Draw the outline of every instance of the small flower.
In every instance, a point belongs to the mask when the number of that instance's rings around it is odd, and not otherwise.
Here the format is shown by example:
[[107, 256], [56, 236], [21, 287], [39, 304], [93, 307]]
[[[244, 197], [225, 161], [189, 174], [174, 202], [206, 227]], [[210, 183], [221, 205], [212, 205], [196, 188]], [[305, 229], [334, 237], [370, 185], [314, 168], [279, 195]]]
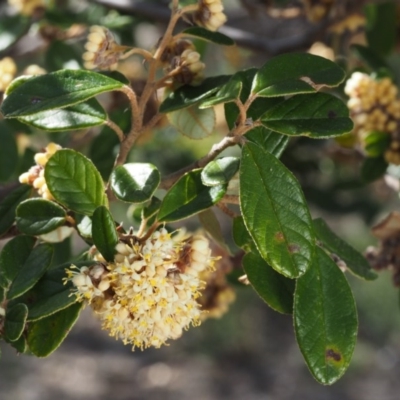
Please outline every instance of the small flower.
[[30, 168], [29, 171], [24, 173], [19, 176], [20, 183], [32, 185], [43, 198], [49, 200], [54, 200], [53, 196], [48, 189], [47, 186], [44, 175], [44, 168], [46, 164], [49, 159], [54, 153], [62, 148], [62, 147], [54, 143], [51, 143], [46, 147], [45, 152], [36, 153], [34, 158], [36, 165]]
[[35, 12], [36, 10], [40, 8], [44, 8], [45, 6], [44, 0], [8, 0], [9, 5], [13, 6], [20, 14], [28, 16], [32, 16]]
[[28, 66], [23, 70], [22, 75], [28, 75], [32, 76], [43, 75], [47, 73], [47, 71], [38, 65], [34, 64], [32, 64]]
[[15, 76], [17, 71], [17, 67], [13, 59], [9, 57], [6, 57], [0, 60], [0, 92], [4, 92]]
[[204, 284], [199, 277], [200, 273], [213, 267], [214, 260], [211, 256], [208, 240], [201, 235], [187, 236], [178, 231], [174, 236], [163, 227], [144, 241], [131, 239], [117, 244], [114, 262], [78, 269], [73, 266], [67, 270], [67, 280], [74, 284], [74, 292], [78, 299], [90, 305], [101, 320], [103, 329], [108, 330], [111, 336], [121, 339], [126, 344], [143, 349], [151, 346], [160, 347], [169, 339], [177, 339], [190, 324], [196, 326], [200, 324], [201, 312], [197, 299], [201, 294]]
[[179, 84], [189, 84], [195, 86], [201, 83], [204, 78], [204, 74], [205, 64], [200, 61], [200, 54], [189, 48], [184, 50], [182, 54], [173, 58], [169, 69], [170, 72], [175, 71], [172, 73], [173, 81]]
[[193, 18], [194, 21], [197, 25], [202, 26], [211, 31], [217, 31], [227, 20], [227, 18], [223, 11], [224, 8], [221, 0], [199, 0], [198, 6], [198, 10], [194, 13]]
[[95, 25], [90, 28], [90, 32], [88, 36], [88, 40], [85, 46], [86, 51], [82, 56], [85, 68], [89, 69], [114, 70], [118, 67], [118, 62], [123, 53], [124, 47], [118, 45], [115, 40], [113, 35], [107, 28]]

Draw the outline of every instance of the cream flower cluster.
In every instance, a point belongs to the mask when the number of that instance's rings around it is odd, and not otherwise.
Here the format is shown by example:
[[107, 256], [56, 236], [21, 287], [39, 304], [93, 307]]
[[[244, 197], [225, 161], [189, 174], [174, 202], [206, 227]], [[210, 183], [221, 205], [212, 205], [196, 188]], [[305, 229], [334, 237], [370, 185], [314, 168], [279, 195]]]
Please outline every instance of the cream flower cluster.
[[400, 164], [400, 142], [399, 137], [400, 105], [400, 101], [397, 97], [398, 93], [398, 89], [390, 78], [385, 78], [378, 80], [364, 73], [358, 72], [354, 72], [350, 78], [346, 83], [345, 92], [349, 97], [347, 104], [354, 123], [354, 130], [362, 144], [365, 136], [371, 132], [376, 131], [391, 135], [391, 143], [390, 147], [385, 153], [385, 158], [389, 163]]
[[15, 8], [19, 13], [23, 15], [30, 16], [34, 13], [37, 8], [45, 7], [45, 4], [43, 0], [8, 0], [8, 3]]
[[202, 311], [196, 299], [200, 296], [200, 292], [204, 285], [198, 275], [203, 271], [213, 267], [214, 260], [211, 256], [208, 240], [200, 234], [187, 238], [181, 231], [172, 236], [165, 228], [161, 228], [144, 241], [130, 239], [129, 243], [120, 242], [117, 246], [114, 262], [98, 264], [94, 266], [78, 269], [73, 266], [67, 270], [68, 280], [72, 281], [75, 288], [74, 292], [78, 299], [89, 304], [101, 320], [103, 329], [108, 330], [110, 335], [132, 346], [132, 351], [136, 347], [143, 349], [152, 346], [157, 348], [166, 343], [167, 339], [175, 339], [181, 336], [182, 332], [191, 325], [199, 325]]
[[324, 18], [330, 11], [331, 8], [334, 4], [335, 0], [321, 0], [316, 2], [312, 0], [302, 0], [304, 5], [307, 18], [312, 22], [317, 22]]
[[82, 56], [85, 68], [89, 69], [114, 70], [118, 67], [118, 62], [123, 53], [122, 47], [117, 44], [111, 32], [105, 27], [95, 25], [91, 27], [87, 42], [85, 46], [86, 51]]
[[47, 186], [44, 175], [44, 168], [47, 162], [52, 155], [56, 152], [62, 148], [62, 147], [54, 143], [50, 143], [45, 149], [45, 152], [36, 153], [34, 158], [36, 165], [30, 168], [29, 171], [24, 173], [20, 175], [19, 179], [20, 183], [32, 185], [43, 198], [49, 200], [54, 200]]
[[194, 14], [193, 19], [196, 24], [205, 28], [212, 31], [217, 31], [227, 20], [227, 18], [223, 11], [224, 8], [221, 0], [199, 0], [198, 10]]
[[0, 60], [0, 92], [4, 92], [8, 86], [14, 78], [17, 72], [17, 67], [14, 61], [11, 57], [6, 57]]

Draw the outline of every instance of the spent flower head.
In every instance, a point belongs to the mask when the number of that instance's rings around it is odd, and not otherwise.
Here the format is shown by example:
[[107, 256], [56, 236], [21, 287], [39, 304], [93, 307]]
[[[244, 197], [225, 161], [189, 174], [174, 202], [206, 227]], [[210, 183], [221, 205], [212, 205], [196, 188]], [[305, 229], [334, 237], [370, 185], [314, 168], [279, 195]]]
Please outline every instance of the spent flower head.
[[227, 16], [223, 12], [224, 7], [221, 0], [199, 0], [198, 5], [198, 10], [194, 13], [193, 18], [194, 22], [198, 25], [206, 28], [211, 31], [217, 31], [227, 20]]
[[[176, 339], [191, 325], [199, 325], [202, 312], [197, 299], [201, 294], [204, 284], [199, 277], [200, 273], [213, 267], [214, 260], [211, 256], [208, 239], [201, 235], [188, 236], [178, 232], [172, 235], [164, 227], [154, 232], [147, 240], [129, 239], [117, 243], [114, 262], [109, 263], [103, 262], [92, 266], [79, 269], [73, 266], [67, 270], [68, 280], [74, 284], [74, 292], [78, 299], [90, 305], [101, 320], [103, 329], [108, 330], [110, 335], [130, 345], [143, 349], [152, 346], [159, 348], [169, 339]], [[101, 256], [95, 258], [102, 260]]]

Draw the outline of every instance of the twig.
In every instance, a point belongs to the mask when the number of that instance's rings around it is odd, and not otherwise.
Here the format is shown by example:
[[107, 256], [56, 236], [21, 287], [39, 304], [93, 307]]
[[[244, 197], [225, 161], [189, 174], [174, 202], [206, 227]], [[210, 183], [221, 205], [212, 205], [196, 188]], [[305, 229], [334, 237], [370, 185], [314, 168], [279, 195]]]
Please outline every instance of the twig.
[[220, 202], [215, 205], [219, 208], [219, 209], [227, 215], [232, 218], [235, 218], [239, 216], [240, 215], [236, 213], [227, 207], [224, 203]]
[[222, 198], [221, 202], [224, 203], [234, 204], [239, 205], [240, 203], [240, 201], [239, 196], [235, 195], [226, 195]]
[[124, 139], [124, 134], [120, 127], [111, 120], [107, 120], [106, 123], [106, 125], [114, 131], [117, 135], [121, 143]]

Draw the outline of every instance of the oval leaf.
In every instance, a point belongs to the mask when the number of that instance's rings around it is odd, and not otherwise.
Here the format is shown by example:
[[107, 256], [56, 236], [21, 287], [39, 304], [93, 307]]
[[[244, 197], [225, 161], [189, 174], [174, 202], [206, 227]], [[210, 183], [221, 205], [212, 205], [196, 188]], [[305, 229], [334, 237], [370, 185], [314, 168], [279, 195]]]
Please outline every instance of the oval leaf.
[[15, 220], [15, 214], [17, 206], [24, 200], [30, 196], [32, 189], [31, 185], [22, 185], [18, 187], [7, 196], [3, 200], [0, 204], [0, 238], [12, 226]]
[[236, 157], [225, 157], [212, 161], [202, 170], [201, 175], [202, 181], [204, 185], [209, 186], [213, 186], [225, 184], [228, 184], [229, 182], [239, 169], [240, 159]]
[[218, 105], [219, 104], [231, 102], [239, 98], [242, 88], [243, 84], [241, 81], [241, 75], [235, 74], [227, 84], [225, 85], [213, 96], [211, 98], [201, 102], [200, 108], [205, 108]]
[[281, 313], [291, 314], [293, 310], [293, 297], [295, 286], [295, 281], [287, 278], [278, 273], [267, 264], [259, 254], [253, 253], [249, 253], [244, 256], [242, 263], [245, 272], [250, 283], [261, 298], [273, 309]]
[[215, 214], [212, 209], [208, 209], [198, 214], [198, 217], [201, 225], [219, 246], [227, 251], [231, 254], [230, 250], [225, 241], [224, 236], [222, 232], [221, 226]]
[[224, 195], [226, 191], [226, 185], [221, 185], [212, 187], [208, 187], [203, 184], [201, 180], [201, 170], [199, 169], [188, 173], [181, 177], [167, 193], [162, 202], [158, 215], [158, 220], [168, 222], [183, 219], [200, 212], [216, 204]]
[[111, 187], [117, 198], [123, 201], [135, 203], [141, 203], [150, 199], [160, 182], [161, 177], [159, 171], [154, 165], [147, 163], [129, 163], [121, 166], [117, 166], [113, 171], [111, 175]]
[[201, 109], [196, 105], [172, 112], [167, 115], [170, 123], [181, 133], [192, 139], [202, 139], [212, 134], [215, 127], [216, 122], [214, 109], [210, 108], [206, 109]]
[[98, 206], [107, 204], [107, 199], [105, 195], [103, 182], [100, 174], [96, 168], [90, 160], [81, 154], [71, 149], [63, 149], [58, 151], [50, 158], [45, 167], [45, 177], [47, 185], [51, 193], [58, 202], [75, 212], [88, 215], [92, 215], [94, 211]]
[[373, 280], [377, 278], [377, 275], [372, 271], [371, 267], [364, 257], [356, 250], [336, 235], [329, 227], [323, 219], [319, 218], [313, 220], [314, 230], [319, 241], [322, 242], [323, 247], [344, 261], [347, 267], [354, 275], [367, 280]]
[[123, 88], [123, 83], [98, 73], [84, 70], [62, 70], [48, 74], [32, 77], [7, 90], [7, 96], [3, 102], [1, 108], [3, 115], [8, 118], [22, 117], [49, 110], [67, 107], [87, 100], [102, 93]]
[[28, 309], [25, 304], [20, 303], [8, 308], [6, 314], [4, 324], [4, 334], [7, 339], [13, 342], [19, 339], [23, 332], [25, 327], [26, 319], [27, 321]]
[[7, 294], [7, 298], [10, 300], [22, 295], [34, 286], [43, 275], [49, 266], [50, 266], [53, 254], [53, 247], [48, 244], [41, 244], [33, 249], [24, 263], [18, 266], [18, 272], [12, 282]]
[[0, 121], [0, 181], [7, 181], [12, 175], [15, 171], [17, 167], [18, 163], [18, 151], [14, 133], [12, 129], [9, 126], [6, 121]]
[[291, 95], [301, 93], [314, 92], [322, 87], [326, 86], [331, 87], [339, 85], [345, 79], [345, 71], [333, 62], [322, 57], [309, 54], [292, 53], [280, 55], [271, 59], [259, 70], [254, 79], [251, 91], [258, 96], [270, 97]]
[[265, 150], [272, 154], [277, 158], [280, 157], [287, 146], [289, 142], [289, 137], [270, 130], [262, 126], [259, 126], [247, 132], [245, 136], [248, 141], [258, 145]]
[[107, 114], [96, 99], [91, 99], [86, 102], [77, 104], [61, 109], [48, 110], [23, 117], [18, 118], [19, 121], [46, 131], [55, 131], [76, 130], [104, 124], [107, 120]]
[[202, 27], [191, 27], [182, 31], [181, 34], [194, 37], [215, 43], [220, 45], [224, 45], [229, 46], [236, 44], [231, 38], [219, 32], [210, 31]]
[[114, 260], [114, 256], [116, 252], [115, 248], [118, 242], [118, 235], [115, 227], [115, 223], [113, 218], [111, 214], [107, 208], [103, 206], [99, 206], [95, 211], [92, 218], [92, 235], [93, 241], [96, 247], [104, 257], [106, 261], [112, 262]]
[[243, 217], [247, 228], [253, 238], [262, 257], [275, 269], [280, 273], [290, 278], [295, 278], [303, 274], [308, 268], [312, 261], [315, 245], [311, 217], [299, 183], [290, 171], [278, 160], [272, 155], [256, 145], [249, 143], [244, 146], [242, 156], [240, 171], [240, 201]]
[[270, 109], [261, 117], [262, 124], [267, 128], [283, 134], [295, 136], [301, 135], [316, 138], [325, 138], [337, 136], [350, 131], [354, 128], [352, 121], [349, 117], [349, 112], [347, 106], [339, 99], [326, 93], [317, 93], [315, 94], [294, 96]]
[[39, 235], [50, 232], [65, 223], [66, 217], [66, 213], [64, 209], [54, 202], [38, 198], [33, 199], [29, 199], [21, 203], [16, 210], [16, 216], [17, 228], [22, 232], [28, 235]]
[[294, 321], [297, 340], [301, 351], [311, 372], [318, 381], [323, 384], [332, 384], [343, 375], [350, 362], [356, 342], [357, 332], [357, 315], [354, 301], [351, 290], [343, 273], [325, 252], [317, 247], [315, 260], [307, 272], [297, 280], [294, 302]]
[[68, 334], [72, 327], [75, 323], [80, 313], [82, 307], [82, 303], [76, 303], [67, 308], [47, 317], [34, 322], [30, 323], [27, 334], [27, 340], [30, 351], [37, 357], [46, 357], [59, 347], [62, 342]]

